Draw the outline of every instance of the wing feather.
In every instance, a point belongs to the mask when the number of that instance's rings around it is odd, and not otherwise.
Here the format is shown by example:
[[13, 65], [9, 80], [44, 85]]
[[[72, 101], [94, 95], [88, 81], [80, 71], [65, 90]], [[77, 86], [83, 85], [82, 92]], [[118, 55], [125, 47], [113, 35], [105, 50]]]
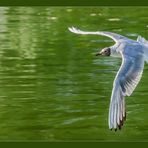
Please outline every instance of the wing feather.
[[137, 58], [133, 57], [125, 56], [125, 54], [122, 58], [122, 63], [120, 68], [115, 78], [112, 92], [110, 104], [109, 113], [109, 127], [110, 129], [114, 129], [116, 130], [117, 128], [121, 129], [121, 125], [122, 126], [125, 119], [126, 119], [125, 102], [125, 96], [130, 96], [138, 84], [141, 78], [143, 72], [144, 64], [144, 59], [142, 56]]
[[106, 36], [112, 39], [116, 42], [117, 42], [121, 39], [127, 39], [127, 38], [118, 34], [110, 32], [100, 31], [95, 32], [83, 31], [78, 29], [74, 27], [69, 27], [69, 29], [68, 27], [69, 31], [74, 32], [72, 33], [87, 35], [85, 34], [97, 35]]

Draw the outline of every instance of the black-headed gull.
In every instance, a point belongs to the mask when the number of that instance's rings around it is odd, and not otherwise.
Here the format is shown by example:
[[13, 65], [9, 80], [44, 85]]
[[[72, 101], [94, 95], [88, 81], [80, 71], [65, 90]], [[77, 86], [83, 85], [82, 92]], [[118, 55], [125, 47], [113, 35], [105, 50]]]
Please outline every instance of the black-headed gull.
[[120, 67], [114, 80], [112, 92], [110, 101], [109, 114], [108, 122], [109, 126], [109, 129], [115, 129], [115, 132], [118, 128], [121, 129], [126, 118], [125, 101], [125, 96], [130, 96], [136, 87], [140, 80], [143, 72], [144, 65], [144, 61], [148, 62], [148, 43], [145, 39], [140, 36], [138, 36], [137, 40], [133, 40], [118, 34], [109, 32], [100, 31], [94, 32], [82, 31], [76, 28], [72, 27], [67, 29], [73, 33], [87, 35], [85, 34], [97, 35], [106, 36], [114, 40], [115, 44], [112, 46], [102, 49], [100, 53], [99, 51], [96, 55], [100, 55], [117, 57], [121, 57], [122, 59], [122, 63]]

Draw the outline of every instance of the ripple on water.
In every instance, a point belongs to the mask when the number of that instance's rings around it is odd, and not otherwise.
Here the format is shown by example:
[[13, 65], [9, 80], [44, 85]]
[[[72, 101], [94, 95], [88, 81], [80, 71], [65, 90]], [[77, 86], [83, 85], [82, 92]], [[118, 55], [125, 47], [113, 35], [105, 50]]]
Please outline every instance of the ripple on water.
[[122, 20], [119, 18], [110, 18], [106, 20], [113, 22], [115, 22], [113, 21], [117, 22]]

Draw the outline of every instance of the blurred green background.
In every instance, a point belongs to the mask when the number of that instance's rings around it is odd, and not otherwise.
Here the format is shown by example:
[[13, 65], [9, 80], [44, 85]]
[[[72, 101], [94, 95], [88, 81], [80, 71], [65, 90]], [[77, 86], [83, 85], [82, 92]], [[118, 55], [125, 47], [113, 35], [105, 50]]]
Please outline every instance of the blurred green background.
[[122, 130], [117, 132], [108, 130], [108, 110], [113, 81], [122, 60], [109, 57], [95, 57], [95, 53], [103, 48], [115, 44], [110, 38], [98, 36], [82, 36], [73, 34], [67, 30], [68, 27], [75, 26], [83, 30], [96, 31], [100, 30], [115, 32], [131, 38], [136, 39], [139, 34], [148, 39], [148, 7], [0, 7], [0, 141], [147, 141], [148, 137], [148, 65], [145, 65], [144, 73], [141, 81], [131, 97], [126, 97], [127, 109], [127, 120]]

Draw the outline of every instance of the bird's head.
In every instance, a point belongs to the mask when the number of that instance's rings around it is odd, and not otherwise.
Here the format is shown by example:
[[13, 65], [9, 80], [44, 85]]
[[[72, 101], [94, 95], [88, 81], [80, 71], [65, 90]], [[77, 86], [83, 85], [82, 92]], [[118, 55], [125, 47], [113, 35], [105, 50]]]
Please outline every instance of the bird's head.
[[96, 53], [96, 56], [100, 55], [105, 56], [110, 56], [111, 52], [111, 51], [110, 47], [105, 47], [107, 48], [103, 48], [100, 52]]

